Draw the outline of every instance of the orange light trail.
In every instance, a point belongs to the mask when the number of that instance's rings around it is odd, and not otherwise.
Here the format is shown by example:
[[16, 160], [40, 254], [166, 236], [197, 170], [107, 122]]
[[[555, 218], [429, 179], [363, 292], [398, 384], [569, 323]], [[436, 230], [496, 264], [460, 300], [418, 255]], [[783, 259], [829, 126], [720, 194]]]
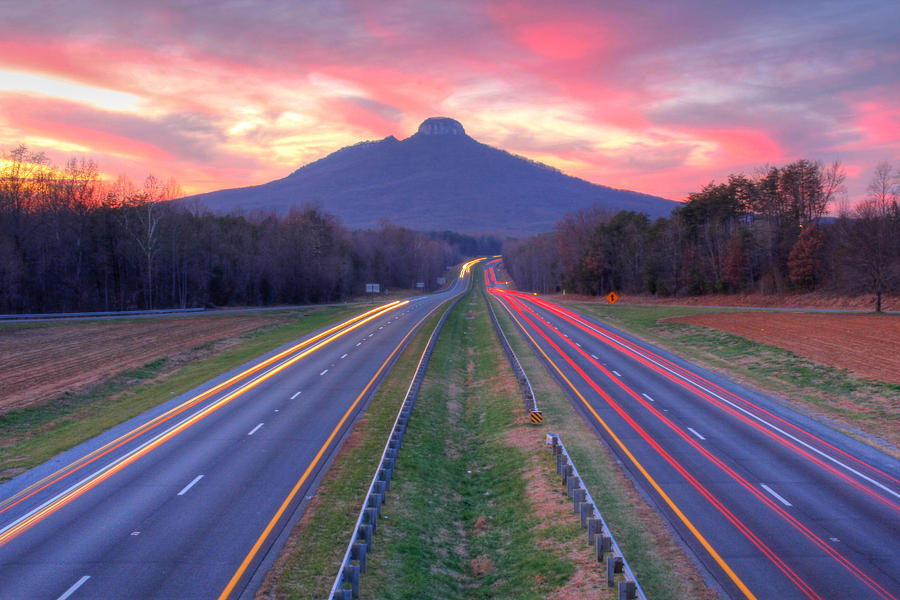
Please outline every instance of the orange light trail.
[[[132, 453], [111, 464], [42, 507], [18, 521], [0, 534], [0, 547], [6, 543], [56, 511], [147, 454], [173, 437], [254, 387], [274, 376], [313, 352], [336, 340], [366, 323], [408, 303], [408, 301], [396, 301], [387, 305], [374, 309], [347, 321], [295, 346], [233, 378], [215, 387], [221, 390], [224, 385], [247, 376], [250, 371], [254, 372], [291, 352], [326, 336], [331, 332], [337, 332], [234, 391], [147, 443]], [[182, 411], [188, 406], [182, 405], [175, 410]], [[185, 404], [196, 404], [194, 398]], [[167, 413], [166, 420], [175, 415]], [[204, 397], [210, 396], [208, 391]], [[159, 422], [152, 426], [159, 426]]]

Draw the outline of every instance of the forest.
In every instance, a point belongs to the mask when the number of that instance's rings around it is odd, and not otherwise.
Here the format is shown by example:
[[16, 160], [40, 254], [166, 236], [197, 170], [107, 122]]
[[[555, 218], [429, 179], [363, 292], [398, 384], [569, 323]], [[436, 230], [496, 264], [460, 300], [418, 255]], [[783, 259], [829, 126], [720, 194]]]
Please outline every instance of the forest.
[[525, 239], [507, 241], [503, 247], [504, 261], [518, 287], [528, 290], [603, 295], [611, 291], [660, 296], [684, 296], [717, 293], [755, 292], [764, 294], [819, 291], [841, 294], [874, 293], [876, 310], [881, 311], [882, 294], [900, 291], [900, 175], [888, 162], [877, 166], [865, 199], [852, 208], [840, 205], [837, 217], [826, 217], [827, 209], [841, 200], [845, 173], [838, 162], [827, 166], [811, 160], [798, 160], [787, 165], [762, 167], [754, 175], [733, 174], [723, 183], [712, 182], [694, 194], [669, 217], [650, 221], [644, 214], [624, 211], [614, 215], [597, 207], [567, 215], [557, 223], [555, 231]]
[[447, 266], [460, 262], [462, 252], [499, 250], [499, 240], [474, 238], [445, 233], [422, 234], [385, 222], [376, 230], [348, 231], [333, 217], [312, 206], [292, 209], [288, 214], [259, 213], [220, 216], [198, 206], [185, 206], [172, 200], [181, 196], [177, 183], [150, 176], [137, 184], [123, 177], [114, 182], [103, 181], [95, 161], [71, 158], [63, 167], [53, 167], [46, 156], [19, 145], [0, 160], [0, 313], [34, 313], [252, 305], [302, 304], [337, 301], [364, 293], [366, 283], [380, 283], [383, 288], [414, 289], [417, 282], [424, 282], [426, 291], [435, 289]]

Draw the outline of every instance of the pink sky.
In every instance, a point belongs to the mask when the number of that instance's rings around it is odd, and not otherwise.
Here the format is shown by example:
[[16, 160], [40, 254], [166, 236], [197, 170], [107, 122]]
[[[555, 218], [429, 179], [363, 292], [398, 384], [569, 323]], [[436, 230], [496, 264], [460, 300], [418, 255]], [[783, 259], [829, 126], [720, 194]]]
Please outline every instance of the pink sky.
[[59, 164], [72, 155], [94, 157], [106, 175], [174, 177], [188, 193], [264, 183], [351, 143], [388, 136], [407, 137], [429, 115], [457, 118], [475, 139], [548, 164], [593, 182], [681, 200], [711, 180], [804, 158], [845, 164], [850, 202], [862, 197], [877, 163], [887, 160], [900, 168], [900, 5], [896, 2], [635, 2], [315, 1], [277, 0], [246, 2], [105, 1], [57, 2], [36, 0], [6, 4], [0, 27], [0, 147], [6, 152], [21, 143], [46, 152]]

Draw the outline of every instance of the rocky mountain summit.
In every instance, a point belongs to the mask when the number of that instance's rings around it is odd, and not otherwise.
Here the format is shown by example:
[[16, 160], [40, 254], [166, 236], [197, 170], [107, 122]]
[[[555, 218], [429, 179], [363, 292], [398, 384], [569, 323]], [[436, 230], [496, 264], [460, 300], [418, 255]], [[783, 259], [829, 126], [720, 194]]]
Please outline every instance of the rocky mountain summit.
[[417, 230], [453, 230], [461, 233], [521, 236], [551, 230], [565, 213], [599, 204], [611, 211], [630, 210], [646, 213], [652, 217], [668, 215], [677, 203], [659, 197], [597, 185], [565, 174], [556, 169], [481, 143], [467, 135], [461, 122], [445, 117], [431, 117], [422, 122], [416, 134], [402, 140], [391, 136], [346, 147], [300, 168], [285, 178], [257, 186], [216, 191], [184, 199], [198, 201], [218, 213], [264, 209], [285, 212], [292, 206], [312, 203], [337, 216], [351, 229], [376, 228], [382, 219]]

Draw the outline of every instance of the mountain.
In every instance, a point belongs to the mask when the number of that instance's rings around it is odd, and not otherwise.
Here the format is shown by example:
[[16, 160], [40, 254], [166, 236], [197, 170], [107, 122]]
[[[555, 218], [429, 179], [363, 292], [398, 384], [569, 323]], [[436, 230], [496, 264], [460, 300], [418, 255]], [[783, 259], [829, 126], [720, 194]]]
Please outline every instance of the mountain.
[[448, 118], [426, 118], [415, 134], [403, 140], [391, 136], [346, 147], [302, 167], [286, 177], [263, 185], [216, 191], [183, 199], [198, 201], [218, 213], [271, 209], [284, 213], [292, 206], [313, 203], [326, 212], [336, 215], [351, 229], [374, 228], [382, 219], [417, 230], [449, 230], [473, 234], [527, 235], [551, 230], [565, 213], [599, 204], [613, 211], [629, 210], [647, 213], [652, 217], [667, 216], [678, 203], [658, 197], [594, 184], [565, 174], [553, 168], [480, 143], [467, 135], [459, 122]]

